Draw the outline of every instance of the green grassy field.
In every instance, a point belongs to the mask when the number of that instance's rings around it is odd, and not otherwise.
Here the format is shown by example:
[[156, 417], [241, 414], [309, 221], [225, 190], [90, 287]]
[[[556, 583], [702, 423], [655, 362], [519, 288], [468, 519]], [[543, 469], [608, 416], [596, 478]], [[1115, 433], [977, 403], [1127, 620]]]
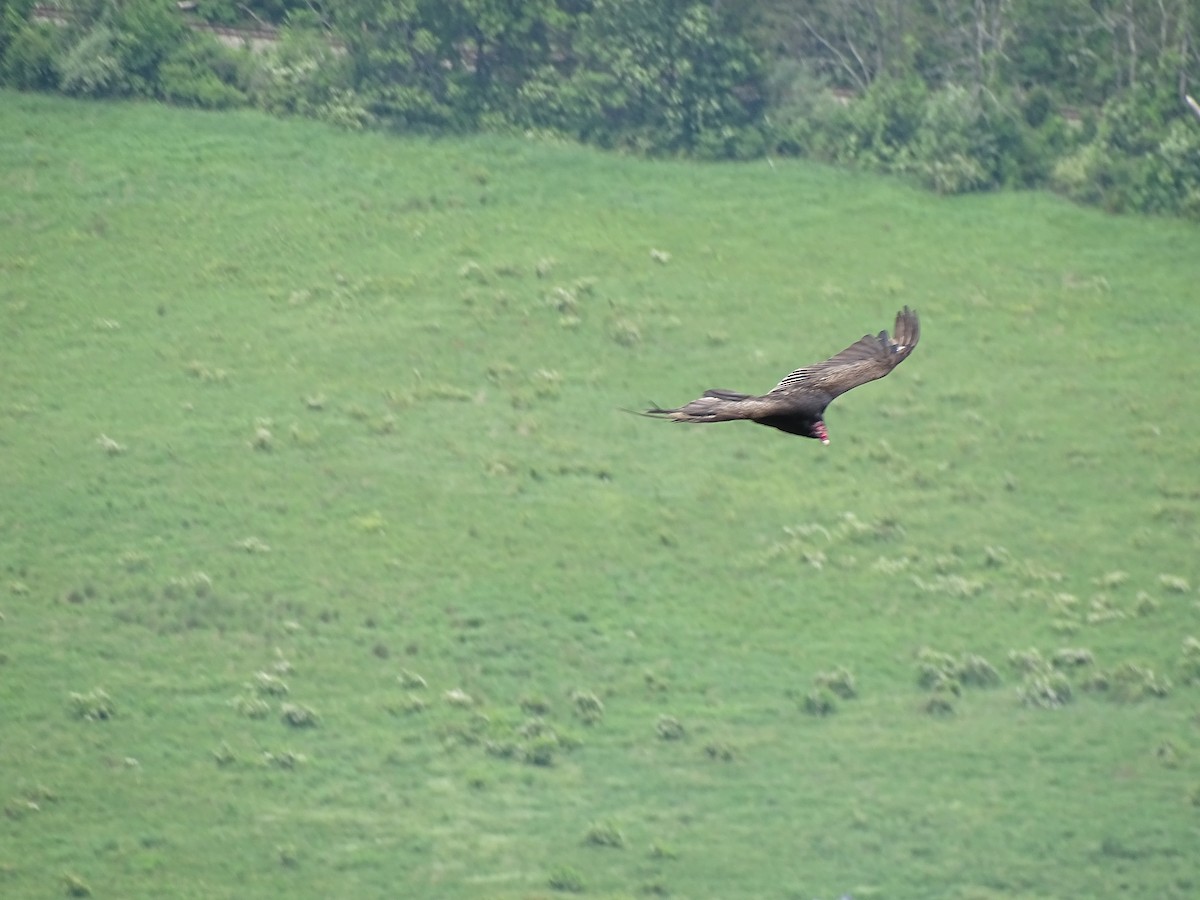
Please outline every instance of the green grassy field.
[[[487, 138], [438, 141], [337, 133], [312, 123], [1, 93], [0, 98], [0, 663], [0, 894], [6, 897], [421, 897], [966, 898], [1193, 897], [1200, 888], [1200, 649], [1200, 418], [1197, 413], [1200, 237], [1192, 224], [1101, 215], [1040, 194], [939, 198], [887, 181], [795, 163], [724, 165], [628, 160], [578, 148]], [[922, 346], [888, 378], [841, 398], [829, 411], [830, 447], [746, 424], [691, 429], [629, 416], [620, 409], [683, 403], [710, 386], [764, 392], [786, 372], [886, 326], [903, 303], [921, 312]]]

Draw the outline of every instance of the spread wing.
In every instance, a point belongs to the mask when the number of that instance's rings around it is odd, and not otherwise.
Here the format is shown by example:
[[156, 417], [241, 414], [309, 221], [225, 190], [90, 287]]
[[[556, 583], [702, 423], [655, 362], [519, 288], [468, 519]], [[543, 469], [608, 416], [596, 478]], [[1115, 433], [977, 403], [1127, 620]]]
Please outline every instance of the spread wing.
[[870, 381], [884, 377], [910, 354], [918, 343], [920, 331], [917, 314], [906, 306], [896, 316], [893, 338], [884, 330], [876, 336], [867, 335], [826, 361], [801, 368], [790, 373], [765, 397], [781, 400], [786, 398], [795, 399], [807, 395], [821, 395], [826, 403], [845, 392]]

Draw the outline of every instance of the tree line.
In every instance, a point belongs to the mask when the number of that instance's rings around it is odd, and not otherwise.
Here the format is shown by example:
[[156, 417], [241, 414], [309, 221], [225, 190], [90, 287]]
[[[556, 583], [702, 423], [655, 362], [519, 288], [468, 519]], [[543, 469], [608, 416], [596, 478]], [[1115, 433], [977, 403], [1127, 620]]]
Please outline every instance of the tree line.
[[[134, 96], [212, 108], [252, 105], [279, 113], [317, 117], [346, 126], [437, 132], [486, 130], [545, 132], [631, 152], [729, 159], [792, 155], [909, 176], [934, 190], [951, 193], [1012, 187], [1047, 188], [1113, 210], [1137, 210], [1200, 217], [1200, 123], [1183, 101], [1200, 69], [1200, 0], [641, 0], [193, 0], [55, 0], [55, 22], [34, 14], [34, 0], [0, 0], [0, 80], [10, 86], [93, 97]], [[187, 27], [188, 19], [230, 25], [276, 26], [281, 40], [260, 53], [229, 46]]]

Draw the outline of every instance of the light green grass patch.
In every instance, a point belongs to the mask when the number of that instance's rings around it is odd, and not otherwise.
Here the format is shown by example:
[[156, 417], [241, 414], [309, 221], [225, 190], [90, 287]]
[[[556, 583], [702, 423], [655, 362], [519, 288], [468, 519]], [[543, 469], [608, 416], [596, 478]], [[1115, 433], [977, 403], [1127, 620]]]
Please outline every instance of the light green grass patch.
[[[1190, 897], [1195, 893], [1196, 664], [1184, 636], [1196, 634], [1200, 423], [1193, 410], [1200, 268], [1194, 225], [1105, 215], [1038, 194], [937, 199], [893, 182], [793, 163], [724, 165], [629, 160], [579, 148], [488, 137], [442, 140], [334, 133], [313, 123], [0, 93], [0, 492], [0, 672], [8, 702], [0, 764], [0, 892], [14, 896], [435, 896], [936, 897], [1110, 896]], [[688, 429], [624, 414], [651, 401], [674, 405], [711, 386], [756, 391], [889, 322], [904, 303], [921, 311], [922, 347], [887, 379], [841, 398], [830, 411], [831, 447], [746, 425]], [[805, 697], [818, 688], [837, 700], [834, 715], [804, 715]]]

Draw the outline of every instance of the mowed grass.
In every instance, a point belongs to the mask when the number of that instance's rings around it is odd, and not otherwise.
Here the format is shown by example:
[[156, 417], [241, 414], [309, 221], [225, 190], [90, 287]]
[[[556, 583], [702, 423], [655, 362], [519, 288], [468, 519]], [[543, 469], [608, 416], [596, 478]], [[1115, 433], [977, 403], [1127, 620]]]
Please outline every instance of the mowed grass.
[[[563, 897], [1195, 897], [1200, 811], [1200, 595], [1200, 420], [1197, 413], [1200, 235], [1187, 223], [1106, 216], [1038, 194], [941, 199], [892, 182], [789, 162], [724, 165], [629, 160], [579, 148], [483, 137], [441, 141], [338, 133], [310, 123], [0, 93], [0, 613], [0, 804], [0, 893], [7, 897]], [[887, 326], [904, 303], [921, 311], [923, 344], [891, 377], [841, 398], [829, 413], [830, 447], [745, 424], [689, 429], [630, 416], [621, 409], [683, 403], [710, 386], [764, 392], [788, 371]]]

